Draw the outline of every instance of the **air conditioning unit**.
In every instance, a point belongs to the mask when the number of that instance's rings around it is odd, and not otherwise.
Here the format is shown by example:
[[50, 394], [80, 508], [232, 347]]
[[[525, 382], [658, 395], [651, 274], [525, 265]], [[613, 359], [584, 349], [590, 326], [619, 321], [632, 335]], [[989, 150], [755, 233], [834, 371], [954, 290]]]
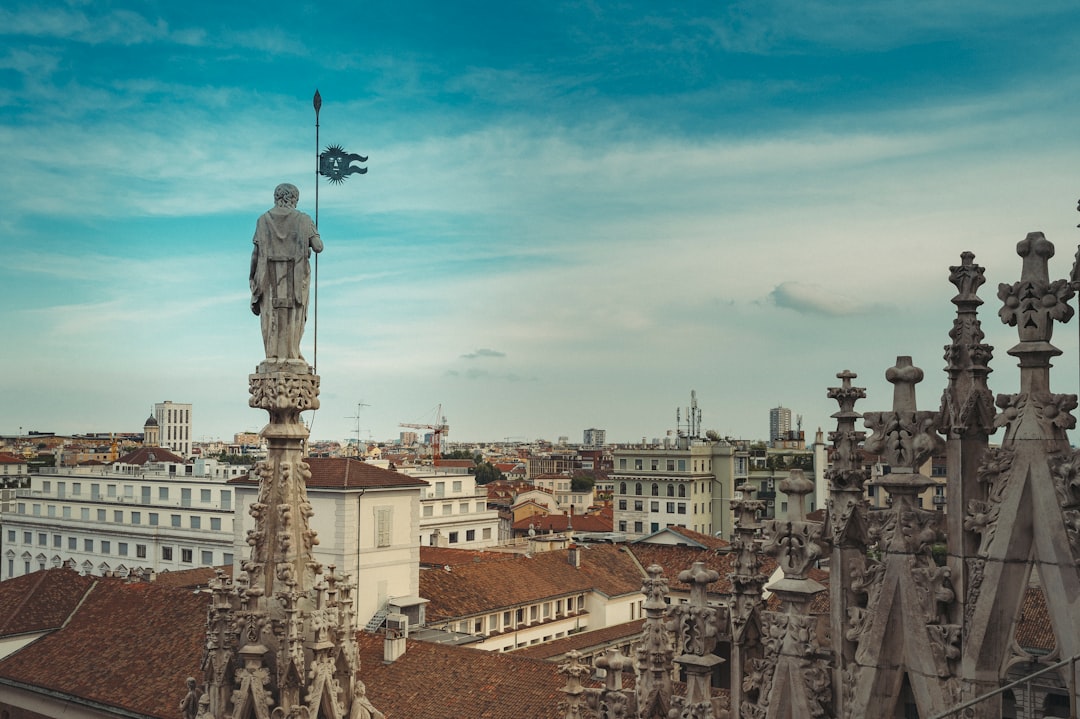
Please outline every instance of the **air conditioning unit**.
[[385, 624], [386, 635], [387, 639], [406, 638], [408, 635], [408, 619], [406, 615], [402, 614], [391, 614], [386, 617]]

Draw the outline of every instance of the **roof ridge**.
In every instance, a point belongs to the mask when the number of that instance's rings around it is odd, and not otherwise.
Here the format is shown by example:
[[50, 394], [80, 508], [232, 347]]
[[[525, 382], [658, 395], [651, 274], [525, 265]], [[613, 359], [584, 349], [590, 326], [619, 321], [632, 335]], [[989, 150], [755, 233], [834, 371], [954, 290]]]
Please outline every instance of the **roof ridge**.
[[45, 580], [48, 572], [40, 572], [41, 576], [36, 578], [30, 590], [23, 595], [22, 599], [16, 608], [10, 613], [6, 619], [0, 626], [0, 635], [5, 634], [6, 627], [17, 617], [22, 609], [30, 600], [30, 599]]

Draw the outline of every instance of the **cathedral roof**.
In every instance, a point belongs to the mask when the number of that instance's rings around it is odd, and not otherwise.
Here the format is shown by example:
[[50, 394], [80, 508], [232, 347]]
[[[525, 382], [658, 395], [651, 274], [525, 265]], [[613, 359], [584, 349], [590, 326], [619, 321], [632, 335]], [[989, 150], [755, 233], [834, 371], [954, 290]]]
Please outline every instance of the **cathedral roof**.
[[[310, 468], [311, 476], [307, 483], [308, 488], [339, 489], [366, 489], [420, 487], [428, 486], [428, 482], [396, 471], [385, 469], [357, 459], [337, 457], [325, 458], [310, 457], [305, 460]], [[257, 485], [258, 481], [247, 474], [229, 481], [233, 484], [244, 484]]]

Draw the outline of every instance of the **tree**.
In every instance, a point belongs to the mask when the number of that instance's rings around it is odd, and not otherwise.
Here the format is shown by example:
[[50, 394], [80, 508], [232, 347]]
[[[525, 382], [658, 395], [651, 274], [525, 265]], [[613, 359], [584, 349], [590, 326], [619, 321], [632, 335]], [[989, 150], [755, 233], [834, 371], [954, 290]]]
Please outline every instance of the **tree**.
[[503, 473], [490, 462], [484, 462], [476, 465], [475, 470], [476, 484], [483, 485], [495, 481], [503, 479]]
[[571, 480], [571, 490], [575, 492], [583, 492], [591, 490], [595, 483], [595, 477], [592, 472], [584, 471], [580, 471], [575, 473]]

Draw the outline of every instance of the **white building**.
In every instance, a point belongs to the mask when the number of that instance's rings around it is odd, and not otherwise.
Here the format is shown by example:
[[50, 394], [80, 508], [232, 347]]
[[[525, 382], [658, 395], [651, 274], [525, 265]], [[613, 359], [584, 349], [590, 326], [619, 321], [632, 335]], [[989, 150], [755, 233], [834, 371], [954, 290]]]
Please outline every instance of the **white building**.
[[615, 450], [614, 455], [615, 468], [611, 476], [614, 486], [614, 529], [633, 539], [653, 533], [672, 525], [681, 525], [698, 532], [728, 538], [732, 533], [734, 518], [730, 502], [735, 497], [734, 488], [744, 481], [748, 473], [748, 452], [736, 444], [681, 438], [676, 448], [648, 447]]
[[552, 495], [555, 501], [555, 512], [583, 514], [593, 504], [595, 497], [593, 488], [577, 492], [572, 489], [572, 476], [568, 473], [551, 475], [540, 475], [533, 478], [532, 483], [537, 489], [548, 492]]
[[421, 546], [443, 546], [467, 549], [476, 549], [496, 545], [499, 540], [499, 517], [497, 509], [488, 509], [486, 488], [476, 486], [475, 477], [467, 472], [457, 472], [425, 468], [421, 470], [407, 472], [410, 476], [426, 481], [429, 486], [421, 492], [419, 525]]
[[[326, 566], [333, 565], [338, 576], [349, 575], [359, 588], [354, 594], [356, 601], [356, 621], [362, 627], [391, 601], [399, 608], [420, 606], [419, 591], [419, 508], [421, 492], [427, 485], [426, 481], [352, 458], [310, 458], [306, 460], [312, 473], [307, 483], [307, 496], [314, 512], [310, 522], [320, 541], [313, 549], [315, 560]], [[246, 532], [255, 528], [255, 519], [245, 510], [258, 498], [258, 480], [245, 476], [231, 481], [230, 485], [236, 492], [236, 505], [244, 510], [238, 514], [233, 537], [236, 557], [242, 561], [250, 555]], [[410, 624], [416, 623], [417, 615], [410, 615]]]
[[[12, 509], [1, 514], [3, 559], [0, 580], [50, 567], [71, 566], [86, 574], [154, 572], [232, 564], [234, 556], [233, 543], [234, 489], [225, 483], [232, 476], [248, 471], [244, 467], [218, 465], [214, 460], [199, 460], [189, 465], [162, 448], [143, 448], [112, 465], [45, 469], [30, 476], [29, 487], [17, 490]], [[156, 451], [155, 461], [148, 459]]]
[[185, 458], [191, 456], [192, 450], [191, 416], [192, 404], [175, 403], [167, 400], [154, 405], [154, 416], [157, 421], [159, 434], [158, 439], [159, 445], [178, 453]]

